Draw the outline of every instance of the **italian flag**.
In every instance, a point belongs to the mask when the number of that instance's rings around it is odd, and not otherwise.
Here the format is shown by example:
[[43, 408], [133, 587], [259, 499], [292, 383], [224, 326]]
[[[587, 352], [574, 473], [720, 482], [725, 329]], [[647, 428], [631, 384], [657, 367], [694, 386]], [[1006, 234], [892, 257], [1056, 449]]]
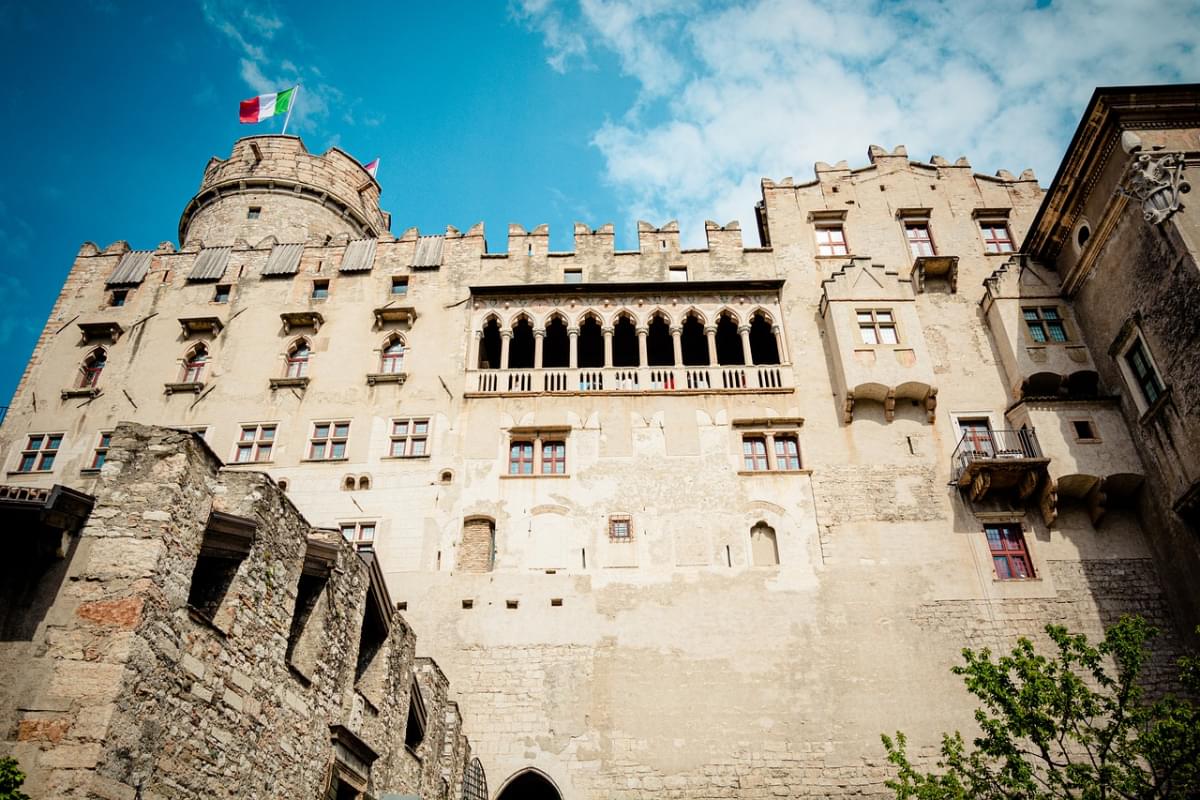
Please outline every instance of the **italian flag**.
[[289, 111], [297, 88], [293, 87], [282, 92], [268, 94], [245, 100], [240, 103], [240, 122], [244, 124], [252, 124], [260, 122], [278, 114], [284, 114]]

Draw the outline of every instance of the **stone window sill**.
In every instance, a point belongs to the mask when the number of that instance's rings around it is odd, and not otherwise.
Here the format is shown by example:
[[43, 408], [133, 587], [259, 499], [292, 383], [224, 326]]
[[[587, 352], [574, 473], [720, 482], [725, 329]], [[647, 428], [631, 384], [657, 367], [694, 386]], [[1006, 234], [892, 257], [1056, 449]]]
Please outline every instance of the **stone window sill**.
[[246, 467], [248, 468], [273, 465], [274, 463], [273, 459], [271, 460], [250, 461], [240, 462], [229, 462], [224, 465], [225, 468], [234, 467]]
[[367, 384], [371, 385], [393, 383], [399, 385], [403, 385], [406, 381], [408, 373], [402, 372], [400, 373], [373, 373], [367, 374], [366, 379]]
[[851, 259], [856, 257], [853, 253], [848, 253], [846, 254], [828, 254], [826, 255], [816, 254], [814, 258], [821, 259]]
[[301, 459], [301, 463], [334, 463], [349, 462], [349, 457], [342, 457], [340, 458], [307, 458]]
[[292, 378], [270, 378], [270, 389], [287, 388], [306, 388], [309, 383], [309, 377], [296, 377]]
[[80, 468], [80, 474], [86, 476], [92, 476], [99, 475], [101, 471], [100, 468]]
[[73, 388], [61, 390], [61, 398], [65, 400], [75, 398], [86, 397], [90, 398], [95, 397], [101, 392], [97, 387], [86, 387], [84, 388]]
[[570, 473], [547, 473], [513, 474], [505, 473], [499, 477], [504, 479], [559, 479], [572, 477]]
[[421, 459], [429, 459], [431, 456], [431, 452], [422, 454], [395, 456], [390, 455], [381, 457], [381, 460], [398, 461]]
[[774, 475], [785, 476], [791, 476], [812, 475], [812, 469], [784, 470], [775, 469], [777, 470], [740, 470], [736, 473], [740, 476], [770, 476]]
[[193, 393], [198, 394], [204, 387], [204, 382], [177, 382], [173, 383], [166, 383], [164, 386], [165, 394], [170, 395], [176, 393]]
[[28, 476], [47, 475], [52, 474], [53, 470], [11, 470], [7, 472], [7, 476], [12, 477]]

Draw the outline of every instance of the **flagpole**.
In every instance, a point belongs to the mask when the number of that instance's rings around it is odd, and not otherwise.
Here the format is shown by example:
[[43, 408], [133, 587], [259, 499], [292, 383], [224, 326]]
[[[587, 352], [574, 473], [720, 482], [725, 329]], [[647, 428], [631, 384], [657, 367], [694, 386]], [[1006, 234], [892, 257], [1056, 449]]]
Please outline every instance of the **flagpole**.
[[297, 84], [286, 114], [282, 130], [281, 135], [286, 135], [287, 126], [296, 100], [298, 96], [300, 85]]

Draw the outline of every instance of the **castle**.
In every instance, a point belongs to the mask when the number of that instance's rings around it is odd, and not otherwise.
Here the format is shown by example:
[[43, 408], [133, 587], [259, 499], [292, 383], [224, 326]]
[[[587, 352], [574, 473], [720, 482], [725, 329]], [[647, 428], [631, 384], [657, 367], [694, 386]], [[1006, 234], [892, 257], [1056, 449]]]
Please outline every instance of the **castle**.
[[483, 228], [392, 234], [376, 180], [340, 149], [313, 155], [295, 136], [249, 136], [209, 164], [179, 223], [178, 242], [135, 251], [125, 242], [81, 247], [0, 429], [0, 515], [11, 547], [0, 588], [0, 752], [19, 758], [34, 796], [105, 798], [714, 798], [887, 796], [880, 733], [902, 729], [921, 747], [970, 722], [971, 699], [949, 671], [963, 646], [1006, 647], [1053, 621], [1096, 636], [1122, 613], [1139, 612], [1164, 629], [1148, 679], [1158, 682], [1200, 617], [1200, 218], [1182, 202], [1200, 152], [1200, 85], [1097, 89], [1049, 190], [1030, 173], [977, 174], [968, 162], [871, 146], [866, 165], [817, 163], [812, 181], [764, 180], [752, 228], [707, 222], [704, 248], [685, 248], [677, 224], [638, 223], [638, 250], [616, 251], [612, 226], [575, 225], [573, 252], [551, 252], [547, 227], [510, 226], [506, 252], [488, 253]]

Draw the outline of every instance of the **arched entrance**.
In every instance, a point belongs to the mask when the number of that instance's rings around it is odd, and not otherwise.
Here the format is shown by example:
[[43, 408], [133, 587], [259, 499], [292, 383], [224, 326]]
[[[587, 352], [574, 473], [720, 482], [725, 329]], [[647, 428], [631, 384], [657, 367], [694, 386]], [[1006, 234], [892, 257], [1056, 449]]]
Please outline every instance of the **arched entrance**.
[[509, 780], [497, 796], [497, 800], [562, 800], [561, 796], [554, 784], [547, 776], [535, 769], [529, 769], [519, 773]]

